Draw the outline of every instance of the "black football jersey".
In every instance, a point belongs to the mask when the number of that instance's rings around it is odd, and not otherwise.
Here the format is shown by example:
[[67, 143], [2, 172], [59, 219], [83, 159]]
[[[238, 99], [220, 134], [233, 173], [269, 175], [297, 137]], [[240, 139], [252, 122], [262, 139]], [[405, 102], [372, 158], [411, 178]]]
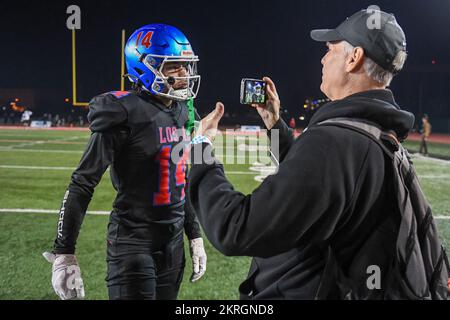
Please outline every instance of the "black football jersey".
[[121, 229], [114, 234], [115, 240], [133, 242], [164, 243], [180, 232], [185, 227], [189, 238], [200, 237], [200, 230], [193, 212], [188, 212], [185, 217], [184, 206], [185, 198], [187, 147], [190, 139], [187, 135], [184, 125], [188, 119], [188, 111], [186, 103], [173, 101], [171, 108], [167, 107], [150, 94], [131, 91], [118, 91], [97, 96], [90, 102], [88, 118], [92, 134], [78, 167], [72, 175], [71, 181], [64, 197], [60, 212], [57, 238], [55, 242], [55, 253], [72, 253], [75, 249], [75, 243], [82, 220], [95, 187], [109, 166], [113, 185], [117, 192], [113, 205], [110, 220]]

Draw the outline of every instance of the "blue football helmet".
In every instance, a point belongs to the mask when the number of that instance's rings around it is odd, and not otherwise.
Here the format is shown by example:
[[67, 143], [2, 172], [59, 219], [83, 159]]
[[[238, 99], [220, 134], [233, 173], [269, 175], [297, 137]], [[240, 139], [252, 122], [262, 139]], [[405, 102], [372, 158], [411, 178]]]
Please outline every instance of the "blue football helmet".
[[[197, 68], [198, 56], [195, 55], [191, 46], [188, 40], [182, 32], [175, 27], [163, 24], [149, 24], [135, 31], [129, 38], [125, 47], [125, 57], [129, 80], [152, 94], [165, 97], [174, 100], [184, 101], [197, 96], [198, 91], [200, 84], [200, 75], [197, 74]], [[161, 73], [165, 64], [170, 62], [181, 62], [185, 63], [187, 73], [187, 77], [167, 77]], [[172, 86], [176, 80], [187, 82], [187, 87], [182, 89], [174, 89]]]

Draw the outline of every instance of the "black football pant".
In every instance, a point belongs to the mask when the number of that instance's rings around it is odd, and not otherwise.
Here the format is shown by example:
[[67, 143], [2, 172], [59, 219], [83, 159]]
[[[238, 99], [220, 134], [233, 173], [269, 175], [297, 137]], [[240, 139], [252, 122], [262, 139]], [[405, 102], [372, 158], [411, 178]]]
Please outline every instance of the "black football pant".
[[114, 300], [144, 300], [173, 300], [177, 298], [184, 271], [185, 261], [183, 239], [183, 234], [182, 232], [172, 240], [157, 251], [148, 247], [147, 245], [127, 244], [119, 243], [109, 239], [107, 245], [107, 256], [108, 268], [106, 281], [108, 286], [109, 299]]

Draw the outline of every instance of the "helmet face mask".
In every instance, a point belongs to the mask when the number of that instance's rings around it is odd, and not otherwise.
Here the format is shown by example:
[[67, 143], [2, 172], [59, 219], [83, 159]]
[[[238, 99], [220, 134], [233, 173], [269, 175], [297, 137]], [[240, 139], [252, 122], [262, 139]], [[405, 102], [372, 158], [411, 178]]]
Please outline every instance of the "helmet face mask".
[[[144, 65], [156, 76], [151, 87], [154, 94], [174, 100], [184, 101], [197, 96], [200, 84], [201, 77], [197, 73], [197, 62], [199, 61], [198, 56], [173, 56], [167, 57], [148, 54], [143, 60]], [[182, 77], [180, 76], [170, 76], [164, 75], [163, 71], [166, 64], [175, 62], [180, 62], [185, 63], [185, 67], [187, 75]], [[186, 88], [175, 88], [173, 85], [178, 82], [182, 82], [186, 83]], [[155, 62], [162, 58], [162, 62], [158, 65]]]
[[[125, 53], [129, 79], [133, 82], [152, 94], [174, 100], [183, 101], [196, 97], [198, 92], [201, 78], [197, 71], [197, 63], [199, 59], [193, 52], [189, 42], [185, 36], [177, 29], [168, 25], [158, 24], [151, 24], [143, 27], [134, 32], [129, 39], [125, 48]], [[186, 70], [186, 76], [170, 76], [163, 73], [164, 67], [169, 63], [181, 63]], [[181, 83], [185, 85], [181, 88], [176, 86]]]

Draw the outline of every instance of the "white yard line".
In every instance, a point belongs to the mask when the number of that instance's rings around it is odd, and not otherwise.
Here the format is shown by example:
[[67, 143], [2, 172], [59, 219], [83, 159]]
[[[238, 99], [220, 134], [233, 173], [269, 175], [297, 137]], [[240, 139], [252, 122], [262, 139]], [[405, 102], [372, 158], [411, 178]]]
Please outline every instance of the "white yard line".
[[427, 160], [431, 162], [435, 162], [440, 164], [444, 164], [446, 165], [450, 164], [450, 161], [448, 160], [439, 159], [431, 157], [426, 157], [420, 154], [416, 153], [412, 154], [412, 155], [414, 159], [415, 158], [422, 160]]
[[0, 168], [7, 169], [19, 169], [38, 170], [73, 170], [76, 168], [72, 167], [57, 167], [37, 166], [31, 166], [11, 165], [0, 165]]
[[[36, 166], [14, 165], [0, 165], [0, 169], [16, 169], [23, 170], [21, 169], [28, 170], [46, 170], [67, 171], [72, 171], [76, 169], [76, 167], [49, 166]], [[226, 174], [233, 175], [254, 175], [263, 173], [268, 174], [274, 173], [276, 168], [273, 166], [253, 166], [248, 169], [251, 171], [225, 171]], [[450, 179], [450, 174], [444, 174], [440, 175], [425, 175], [419, 176], [419, 179]]]
[[18, 134], [9, 134], [1, 133], [0, 131], [0, 139], [4, 137], [10, 137], [25, 138], [36, 137], [35, 132], [28, 132], [31, 134], [22, 134], [24, 135]]
[[[38, 209], [26, 208], [27, 209], [19, 208], [0, 208], [0, 213], [37, 213], [54, 214], [58, 214], [59, 210], [42, 209]], [[109, 215], [111, 211], [87, 211], [87, 214], [98, 215]], [[436, 215], [435, 214], [434, 219], [439, 220], [450, 220], [450, 215], [448, 216], [440, 215]]]
[[[31, 166], [11, 165], [0, 165], [0, 168], [5, 169], [18, 169], [23, 170], [21, 169], [30, 170], [60, 170], [64, 171], [65, 170], [72, 171], [76, 169], [75, 167], [59, 167], [39, 166]], [[257, 172], [241, 171], [227, 171], [224, 173], [232, 175], [253, 175], [258, 174]]]
[[15, 149], [7, 147], [0, 147], [0, 152], [19, 152], [38, 153], [58, 153], [67, 154], [65, 153], [72, 154], [82, 154], [83, 152], [84, 151], [66, 150], [59, 150], [47, 149], [49, 150], [41, 149]]
[[37, 140], [35, 141], [18, 144], [11, 145], [6, 147], [1, 147], [3, 148], [11, 150], [15, 150], [17, 148], [25, 147], [29, 146], [33, 146], [38, 144], [42, 144], [54, 142], [63, 142], [81, 139], [83, 137], [78, 136], [74, 136], [72, 137], [59, 139], [49, 140]]
[[[69, 150], [43, 149], [15, 149], [8, 147], [0, 147], [0, 152], [16, 152], [39, 153], [53, 153], [60, 154], [58, 153], [65, 154], [83, 154], [84, 151]], [[262, 155], [258, 156], [246, 155], [233, 155], [232, 159], [248, 159], [253, 161], [258, 160], [262, 161], [267, 160], [269, 164], [269, 156]], [[216, 157], [220, 160], [224, 159], [224, 158], [228, 160], [229, 155], [217, 154], [216, 153]], [[235, 164], [249, 164], [247, 163], [232, 163]]]
[[[57, 141], [64, 141], [75, 140], [81, 137], [71, 137], [73, 138], [61, 139], [57, 140], [39, 141], [24, 144], [9, 146], [0, 146], [0, 152], [11, 152], [50, 153], [59, 153], [78, 154], [82, 154], [84, 151], [70, 150], [48, 149], [16, 149], [16, 147], [21, 146], [26, 146], [31, 145], [42, 144], [46, 142]], [[445, 160], [429, 157], [425, 157], [419, 154], [412, 154], [413, 158], [421, 160], [424, 160], [441, 164], [446, 165], [450, 164], [450, 160]], [[245, 159], [253, 157], [265, 157], [265, 155], [259, 154], [255, 156], [248, 153], [248, 150], [244, 151], [239, 150], [233, 153], [233, 159]], [[226, 148], [217, 148], [216, 151], [231, 150], [235, 150], [233, 146], [233, 148], [226, 146]], [[215, 154], [218, 158], [222, 158], [225, 156], [220, 152]], [[267, 159], [271, 158], [267, 154]], [[229, 157], [226, 154], [225, 157]]]
[[433, 217], [435, 218], [433, 219], [440, 220], [450, 220], [450, 216], [447, 216], [437, 215]]
[[[38, 209], [18, 209], [0, 208], [0, 213], [40, 213], [55, 214], [59, 213], [59, 210]], [[87, 211], [87, 214], [100, 215], [108, 215], [111, 213], [108, 211]]]
[[419, 179], [450, 179], [450, 174], [444, 174], [440, 175], [421, 175], [420, 174]]
[[44, 144], [45, 142], [41, 140], [37, 141], [36, 141], [24, 143], [11, 145], [4, 148], [10, 148], [8, 149], [14, 150], [16, 148], [31, 146], [39, 144]]
[[246, 171], [248, 172], [238, 171], [226, 171], [225, 169], [225, 174], [234, 175], [255, 175], [259, 173], [257, 172], [250, 172]]

